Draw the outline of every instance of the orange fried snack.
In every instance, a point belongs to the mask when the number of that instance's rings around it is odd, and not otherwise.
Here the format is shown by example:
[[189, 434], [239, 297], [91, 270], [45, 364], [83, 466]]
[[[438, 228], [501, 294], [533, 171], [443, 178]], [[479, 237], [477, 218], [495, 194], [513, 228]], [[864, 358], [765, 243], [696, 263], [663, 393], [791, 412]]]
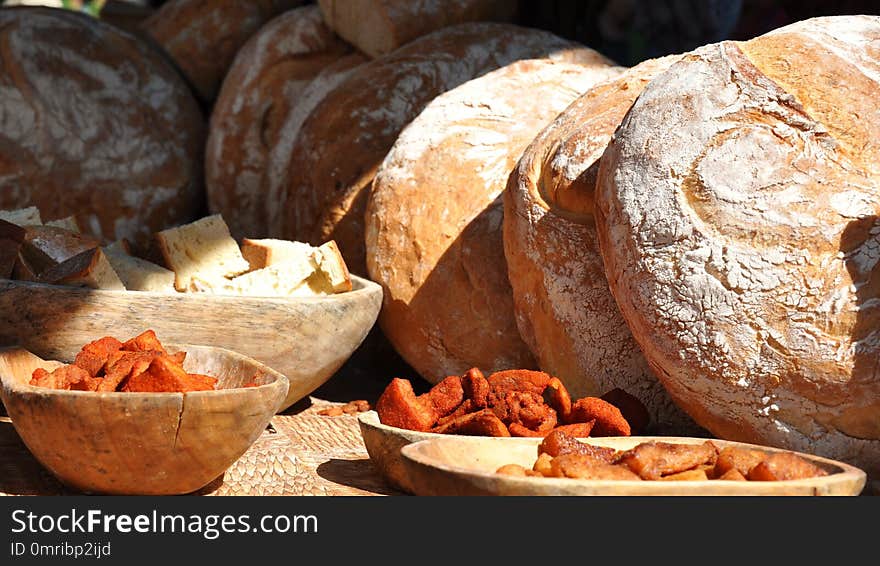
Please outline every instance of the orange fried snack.
[[641, 480], [641, 478], [625, 466], [610, 464], [589, 454], [570, 453], [554, 457], [550, 466], [552, 477], [559, 477], [583, 479], [608, 480]]
[[480, 370], [476, 368], [471, 368], [465, 374], [461, 376], [461, 383], [464, 393], [465, 399], [472, 401], [472, 405], [476, 408], [485, 408], [488, 404], [488, 397], [490, 389], [489, 383]]
[[569, 419], [572, 406], [572, 402], [571, 397], [564, 385], [558, 378], [552, 377], [549, 381], [543, 395], [546, 403], [556, 411], [559, 420], [566, 423]]
[[92, 376], [84, 369], [76, 365], [69, 364], [58, 368], [50, 372], [38, 367], [33, 373], [30, 381], [30, 385], [49, 388], [67, 390], [95, 391], [102, 380]]
[[444, 379], [435, 385], [426, 393], [419, 397], [420, 401], [430, 407], [438, 419], [454, 411], [464, 401], [464, 393], [460, 376], [449, 376]]
[[124, 382], [133, 377], [141, 374], [148, 369], [155, 357], [163, 355], [158, 351], [123, 351], [121, 350], [112, 354], [105, 367], [105, 376], [99, 388], [100, 391], [116, 391]]
[[644, 404], [636, 397], [619, 388], [614, 388], [601, 396], [600, 398], [610, 403], [619, 409], [624, 418], [629, 425], [632, 435], [637, 435], [644, 432], [650, 422], [650, 415]]
[[203, 379], [208, 376], [189, 374], [169, 356], [161, 354], [154, 357], [146, 370], [129, 378], [122, 387], [123, 392], [171, 392], [212, 390], [217, 380], [213, 378]]
[[749, 471], [747, 477], [751, 481], [776, 481], [802, 479], [829, 475], [826, 471], [819, 467], [795, 454], [786, 452], [769, 454]]
[[717, 449], [713, 443], [707, 441], [701, 444], [682, 444], [659, 442], [645, 442], [623, 453], [617, 461], [626, 466], [644, 480], [656, 480], [663, 476], [677, 473], [692, 469], [705, 464], [714, 464], [717, 458]]
[[74, 362], [75, 365], [87, 371], [91, 376], [95, 377], [100, 375], [108, 359], [112, 353], [116, 352], [122, 347], [122, 343], [118, 340], [112, 337], [104, 337], [86, 344], [76, 356]]
[[715, 478], [719, 480], [736, 481], [747, 481], [747, 478], [735, 468], [731, 468], [725, 472], [721, 475]]
[[442, 425], [431, 429], [431, 432], [446, 434], [454, 434], [499, 437], [509, 437], [511, 435], [504, 423], [495, 414], [491, 409], [482, 409], [476, 412], [465, 414]]
[[726, 447], [721, 449], [716, 460], [714, 470], [714, 475], [720, 478], [732, 470], [736, 470], [741, 476], [747, 476], [750, 470], [759, 463], [766, 457], [766, 453], [762, 451], [742, 448], [730, 447]]
[[433, 407], [423, 402], [416, 396], [409, 380], [400, 378], [394, 378], [385, 389], [376, 404], [376, 410], [381, 423], [390, 426], [419, 431], [429, 431], [438, 419]]
[[160, 342], [153, 330], [148, 330], [120, 345], [122, 350], [131, 351], [158, 351], [163, 354], [168, 354]]
[[552, 432], [560, 432], [575, 438], [585, 438], [590, 436], [595, 422], [593, 421], [589, 421], [584, 423], [575, 423], [564, 425], [559, 425], [554, 428]]
[[[503, 402], [494, 404], [492, 410], [510, 429], [510, 433], [519, 436], [543, 436], [555, 427], [557, 423], [557, 414], [550, 406], [545, 404], [541, 396], [532, 392], [520, 391], [507, 391], [504, 396]], [[520, 432], [514, 434], [514, 429]]]
[[631, 436], [630, 426], [619, 409], [609, 402], [597, 397], [586, 397], [577, 400], [572, 406], [569, 423], [584, 423], [595, 420], [591, 433], [592, 436]]
[[555, 457], [565, 454], [587, 454], [593, 457], [609, 463], [614, 462], [617, 454], [615, 449], [606, 447], [596, 446], [578, 441], [575, 437], [567, 434], [558, 427], [547, 435], [538, 447], [538, 451], [539, 455], [546, 454], [551, 457]]

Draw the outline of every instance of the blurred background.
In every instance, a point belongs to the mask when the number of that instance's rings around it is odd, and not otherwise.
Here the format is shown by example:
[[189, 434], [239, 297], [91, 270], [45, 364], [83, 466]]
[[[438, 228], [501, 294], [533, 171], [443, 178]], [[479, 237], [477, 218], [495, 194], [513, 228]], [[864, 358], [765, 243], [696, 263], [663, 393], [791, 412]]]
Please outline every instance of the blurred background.
[[[880, 2], [871, 0], [679, 0], [509, 0], [519, 4], [519, 24], [549, 30], [558, 35], [579, 41], [600, 51], [621, 64], [630, 66], [648, 58], [690, 50], [704, 44], [727, 39], [748, 39], [789, 23], [817, 16], [856, 14], [880, 14]], [[2, 5], [47, 5], [85, 11], [101, 17], [121, 27], [133, 29], [140, 20], [162, 5], [164, 0], [4, 0]]]

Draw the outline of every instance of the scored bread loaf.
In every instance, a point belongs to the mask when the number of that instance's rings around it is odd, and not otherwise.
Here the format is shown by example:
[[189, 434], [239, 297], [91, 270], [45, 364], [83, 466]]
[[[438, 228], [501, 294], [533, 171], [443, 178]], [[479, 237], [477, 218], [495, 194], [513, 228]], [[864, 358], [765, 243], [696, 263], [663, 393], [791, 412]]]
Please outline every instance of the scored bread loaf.
[[257, 30], [275, 16], [286, 10], [302, 5], [305, 0], [169, 0], [140, 24], [145, 33], [161, 46], [182, 72], [200, 98], [206, 102], [213, 102], [227, 71], [238, 51]]
[[880, 286], [877, 279], [880, 243], [880, 121], [876, 100], [880, 87], [880, 16], [840, 16], [804, 20], [743, 43], [725, 42], [698, 48], [652, 81], [631, 108], [600, 161], [596, 213], [600, 247], [612, 292], [649, 363], [674, 399], [698, 422], [719, 438], [777, 446], [839, 459], [864, 468], [870, 477], [880, 477], [880, 324]]
[[270, 236], [315, 244], [332, 239], [336, 241], [353, 273], [365, 274], [364, 215], [368, 192], [374, 173], [403, 128], [436, 96], [470, 79], [519, 59], [541, 57], [587, 63], [603, 59], [597, 53], [545, 31], [497, 23], [469, 23], [445, 28], [417, 39], [391, 53], [360, 66], [319, 102], [302, 124], [291, 147], [285, 152], [273, 151], [270, 157], [270, 185], [264, 197], [282, 213], [269, 226]]
[[512, 22], [517, 13], [517, 0], [433, 0], [413, 2], [394, 0], [317, 0], [326, 23], [343, 38], [371, 57], [377, 57], [387, 54], [411, 40], [447, 26], [468, 22], [481, 21]]
[[595, 230], [593, 202], [599, 160], [619, 122], [650, 80], [679, 59], [675, 55], [641, 63], [618, 76], [593, 87], [571, 104], [530, 143], [510, 177], [504, 196], [504, 246], [519, 331], [543, 370], [561, 379], [575, 397], [598, 396], [618, 387], [639, 398], [649, 411], [651, 430], [661, 434], [692, 434], [697, 428], [690, 419], [672, 400], [650, 369], [623, 318], [608, 287]]
[[175, 288], [179, 291], [186, 291], [190, 286], [190, 281], [196, 276], [205, 281], [221, 280], [244, 273], [249, 270], [250, 266], [241, 253], [238, 243], [231, 236], [228, 228], [221, 215], [211, 215], [190, 223], [158, 232], [155, 237], [166, 266], [175, 273]]
[[264, 220], [252, 213], [265, 199], [261, 193], [269, 150], [276, 145], [289, 111], [300, 104], [300, 98], [307, 84], [324, 69], [352, 51], [351, 47], [334, 35], [324, 24], [317, 6], [312, 5], [290, 10], [275, 18], [258, 30], [238, 52], [223, 82], [212, 111], [205, 160], [205, 178], [208, 201], [212, 212], [223, 214], [233, 236], [239, 238], [264, 231]]
[[202, 114], [187, 85], [163, 56], [144, 42], [93, 17], [67, 10], [22, 7], [0, 9], [3, 51], [0, 79], [4, 94], [0, 99], [0, 113], [9, 118], [3, 129], [4, 144], [0, 172], [4, 184], [0, 196], [0, 208], [38, 207], [45, 219], [77, 215], [85, 232], [108, 239], [147, 239], [154, 231], [191, 219], [202, 204], [201, 158], [204, 130]]
[[381, 328], [403, 358], [427, 380], [435, 383], [449, 375], [460, 375], [473, 366], [489, 372], [513, 368], [536, 368], [534, 358], [517, 332], [503, 249], [501, 195], [513, 166], [530, 140], [576, 97], [597, 82], [620, 73], [620, 69], [597, 55], [590, 64], [581, 65], [544, 59], [515, 62], [470, 81], [437, 97], [404, 129], [376, 174], [367, 210], [366, 223], [367, 268], [371, 279], [384, 286], [384, 302], [380, 317]]

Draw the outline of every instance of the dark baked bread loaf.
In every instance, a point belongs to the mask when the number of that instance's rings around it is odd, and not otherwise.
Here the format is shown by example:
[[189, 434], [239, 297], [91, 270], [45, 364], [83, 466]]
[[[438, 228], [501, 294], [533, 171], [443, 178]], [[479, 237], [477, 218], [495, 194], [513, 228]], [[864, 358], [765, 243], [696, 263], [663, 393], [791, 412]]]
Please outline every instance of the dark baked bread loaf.
[[204, 143], [203, 116], [187, 85], [162, 55], [139, 39], [94, 18], [65, 10], [24, 7], [0, 9], [0, 71], [2, 134], [0, 210], [36, 205], [45, 218], [62, 218], [74, 214], [83, 230], [110, 240], [126, 239], [138, 241], [165, 227], [190, 220], [205, 206], [200, 162]]
[[557, 60], [577, 60], [585, 55], [583, 47], [544, 31], [497, 23], [470, 23], [446, 28], [422, 37], [383, 57], [371, 61], [356, 70], [322, 100], [303, 123], [292, 145], [272, 152], [270, 159], [270, 185], [266, 197], [281, 213], [268, 227], [273, 236], [319, 244], [330, 239], [337, 242], [353, 273], [365, 274], [364, 217], [369, 188], [376, 170], [402, 129], [436, 96], [466, 81], [519, 59], [545, 57]]
[[225, 78], [212, 112], [205, 161], [206, 188], [211, 211], [222, 214], [234, 237], [255, 237], [265, 232], [265, 219], [258, 214], [265, 198], [262, 193], [269, 151], [276, 146], [290, 111], [299, 105], [304, 89], [320, 72], [352, 52], [352, 48], [334, 35], [324, 24], [318, 6], [307, 6], [291, 10], [275, 18], [256, 33], [238, 53]]
[[223, 79], [237, 52], [256, 31], [273, 17], [288, 9], [302, 5], [305, 0], [170, 0], [141, 24], [143, 30], [163, 48], [187, 78], [202, 101], [213, 102]]

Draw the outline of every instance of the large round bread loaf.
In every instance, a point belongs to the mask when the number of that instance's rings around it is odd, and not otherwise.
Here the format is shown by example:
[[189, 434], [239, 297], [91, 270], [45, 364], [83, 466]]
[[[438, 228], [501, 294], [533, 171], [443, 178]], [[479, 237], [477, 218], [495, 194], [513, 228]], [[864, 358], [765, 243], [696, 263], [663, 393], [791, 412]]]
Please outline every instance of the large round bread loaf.
[[212, 112], [205, 159], [205, 181], [211, 212], [223, 214], [232, 234], [237, 237], [258, 237], [265, 233], [265, 219], [257, 212], [266, 207], [262, 192], [269, 150], [276, 145], [289, 112], [299, 104], [302, 92], [316, 75], [342, 57], [352, 52], [351, 48], [324, 25], [319, 8], [313, 5], [291, 10], [275, 18], [253, 35], [238, 53], [223, 82]]
[[302, 5], [305, 0], [169, 0], [141, 24], [143, 30], [163, 48], [187, 78], [198, 95], [205, 102], [213, 102], [227, 71], [238, 51], [259, 28], [275, 16], [288, 9]]
[[846, 460], [875, 475], [880, 473], [880, 111], [880, 16], [844, 16], [806, 20], [743, 43], [724, 42], [698, 49], [651, 82], [626, 116], [600, 163], [596, 215], [601, 249], [612, 292], [652, 368], [674, 398], [699, 423], [721, 438], [769, 444]]
[[518, 2], [510, 0], [438, 0], [416, 1], [384, 0], [317, 0], [326, 22], [342, 37], [370, 56], [377, 57], [387, 54], [414, 39], [444, 27], [467, 22], [482, 21], [511, 22], [516, 15]]
[[501, 193], [522, 150], [540, 130], [580, 94], [598, 82], [621, 71], [595, 53], [590, 62], [584, 65], [541, 59], [516, 62], [481, 76], [435, 98], [403, 131], [376, 174], [366, 214], [367, 267], [370, 278], [384, 286], [384, 303], [380, 318], [382, 329], [403, 358], [427, 380], [434, 382], [476, 366], [486, 371], [535, 367], [535, 361], [517, 331], [503, 250]]
[[108, 239], [146, 240], [154, 231], [192, 220], [204, 205], [201, 163], [204, 140], [203, 116], [194, 97], [180, 76], [158, 51], [131, 35], [91, 17], [64, 10], [37, 8], [7, 8], [0, 10], [0, 37], [2, 44], [0, 79], [4, 96], [0, 97], [0, 176], [3, 180], [0, 192], [0, 210], [35, 205], [46, 220], [76, 215], [83, 229]]
[[[436, 96], [475, 77], [519, 59], [547, 57], [558, 60], [579, 60], [588, 52], [580, 46], [544, 31], [497, 23], [471, 23], [448, 27], [415, 40], [388, 55], [371, 61], [356, 70], [323, 99], [303, 123], [292, 147], [287, 152], [273, 151], [270, 157], [271, 179], [267, 199], [282, 210], [278, 223], [269, 225], [273, 236], [315, 243], [335, 239], [353, 273], [365, 274], [364, 215], [370, 185], [376, 170], [404, 127]], [[590, 51], [589, 58], [598, 58], [597, 53]]]
[[537, 359], [541, 369], [560, 378], [575, 397], [598, 396], [619, 387], [639, 398], [649, 410], [652, 430], [662, 433], [685, 433], [695, 428], [689, 418], [676, 406], [649, 368], [609, 290], [596, 236], [593, 208], [596, 175], [600, 158], [620, 120], [650, 80], [678, 59], [673, 56], [644, 62], [588, 90], [533, 139], [512, 173], [504, 197], [504, 245], [519, 332]]

